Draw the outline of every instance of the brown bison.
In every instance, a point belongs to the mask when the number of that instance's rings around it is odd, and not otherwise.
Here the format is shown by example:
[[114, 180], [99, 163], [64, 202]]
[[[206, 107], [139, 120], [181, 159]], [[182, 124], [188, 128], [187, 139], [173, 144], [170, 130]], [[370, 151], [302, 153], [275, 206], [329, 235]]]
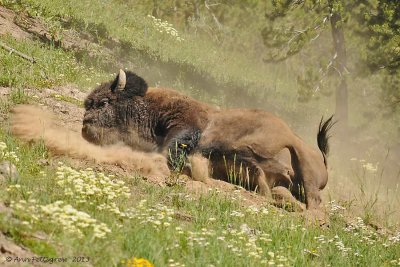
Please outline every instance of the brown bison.
[[114, 80], [103, 84], [92, 91], [84, 102], [86, 111], [83, 121], [82, 135], [86, 140], [101, 145], [122, 142], [136, 149], [161, 152], [170, 159], [170, 167], [183, 169], [182, 164], [175, 163], [180, 155], [200, 154], [209, 160], [210, 175], [214, 178], [240, 184], [251, 190], [257, 190], [262, 194], [267, 194], [271, 188], [273, 194], [285, 195], [288, 191], [300, 201], [306, 203], [308, 209], [317, 208], [321, 200], [319, 191], [325, 187], [328, 177], [326, 166], [326, 158], [328, 151], [328, 131], [332, 125], [332, 117], [325, 122], [321, 121], [317, 137], [319, 150], [315, 150], [295, 135], [281, 119], [265, 111], [252, 109], [238, 109], [222, 110], [197, 101], [170, 89], [148, 89], [146, 82], [134, 73], [121, 71]]
[[198, 129], [204, 129], [208, 122], [209, 115], [217, 109], [183, 95], [173, 90], [162, 88], [156, 89], [152, 88], [148, 89], [147, 83], [142, 78], [131, 72], [125, 73], [122, 69], [114, 81], [103, 83], [91, 92], [84, 102], [86, 111], [84, 115], [82, 132], [82, 136], [90, 142], [101, 145], [123, 142], [131, 147], [147, 151], [157, 150], [164, 153], [172, 139], [183, 131]]

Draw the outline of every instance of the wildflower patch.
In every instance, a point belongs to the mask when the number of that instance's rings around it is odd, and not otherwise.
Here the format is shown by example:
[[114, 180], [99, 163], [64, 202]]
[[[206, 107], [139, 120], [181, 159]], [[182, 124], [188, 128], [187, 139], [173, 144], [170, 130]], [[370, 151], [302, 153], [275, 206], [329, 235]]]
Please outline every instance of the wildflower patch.
[[85, 170], [76, 170], [59, 162], [56, 174], [56, 183], [63, 189], [65, 196], [67, 196], [71, 202], [78, 205], [83, 204], [88, 204], [95, 207], [99, 210], [104, 210], [109, 211], [118, 216], [126, 217], [125, 212], [121, 211], [118, 204], [130, 197], [130, 189], [126, 186], [124, 181], [116, 179], [115, 175], [106, 175], [103, 173], [96, 173], [90, 167]]
[[63, 202], [64, 201], [59, 201], [46, 205], [38, 205], [35, 200], [24, 201], [26, 200], [21, 200], [18, 202], [12, 202], [11, 205], [18, 217], [25, 219], [22, 223], [28, 226], [39, 223], [46, 223], [62, 228], [62, 230], [78, 237], [78, 238], [82, 238], [87, 234], [92, 233], [94, 238], [105, 238], [107, 234], [111, 232], [111, 231], [106, 224], [99, 222], [87, 213], [76, 209], [70, 205]]
[[[5, 142], [0, 142], [0, 159], [4, 160], [8, 160], [15, 163], [18, 162], [19, 162], [19, 158], [16, 152], [12, 150], [10, 150]], [[18, 146], [16, 149], [18, 150]]]
[[161, 19], [158, 19], [151, 15], [148, 15], [148, 16], [152, 21], [152, 23], [155, 29], [160, 33], [165, 33], [170, 36], [174, 38], [176, 40], [180, 42], [180, 41], [184, 41], [184, 39], [180, 37], [178, 31], [174, 28], [172, 24], [171, 24], [166, 21], [161, 21]]
[[129, 214], [129, 218], [131, 218], [139, 221], [140, 224], [150, 225], [154, 227], [158, 231], [165, 228], [170, 227], [173, 220], [173, 217], [175, 213], [173, 209], [163, 205], [159, 204], [153, 206], [149, 206], [146, 200], [141, 200], [134, 210], [133, 208]]

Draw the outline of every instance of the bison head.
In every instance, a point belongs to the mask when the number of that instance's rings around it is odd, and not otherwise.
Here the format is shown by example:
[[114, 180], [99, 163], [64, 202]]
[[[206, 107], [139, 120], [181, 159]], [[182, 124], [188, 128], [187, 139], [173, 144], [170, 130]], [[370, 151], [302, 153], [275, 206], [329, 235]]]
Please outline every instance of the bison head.
[[117, 143], [121, 141], [133, 147], [141, 146], [142, 149], [151, 150], [144, 140], [139, 140], [140, 138], [138, 129], [141, 121], [145, 120], [148, 113], [143, 98], [146, 93], [148, 88], [147, 84], [142, 78], [131, 72], [125, 72], [121, 70], [114, 80], [100, 85], [90, 93], [84, 102], [85, 110], [83, 121], [82, 136], [89, 142], [100, 145], [105, 145]]

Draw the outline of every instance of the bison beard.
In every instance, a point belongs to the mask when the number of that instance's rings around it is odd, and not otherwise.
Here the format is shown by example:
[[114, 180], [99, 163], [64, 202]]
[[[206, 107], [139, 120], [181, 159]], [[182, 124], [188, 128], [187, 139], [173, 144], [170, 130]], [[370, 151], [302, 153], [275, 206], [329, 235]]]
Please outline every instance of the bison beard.
[[[317, 208], [321, 201], [319, 191], [323, 189], [327, 182], [326, 158], [328, 150], [328, 132], [333, 124], [331, 117], [326, 122], [321, 121], [317, 137], [319, 150], [315, 150], [294, 134], [282, 120], [271, 114], [262, 110], [242, 109], [220, 110], [180, 94], [170, 89], [148, 89], [145, 81], [134, 73], [121, 71], [115, 80], [101, 85], [92, 91], [84, 102], [86, 111], [83, 123], [82, 134], [85, 139], [96, 144], [111, 144], [121, 141], [135, 149], [160, 152], [167, 158], [170, 169], [198, 173], [186, 163], [186, 157], [194, 153], [203, 155], [209, 162], [212, 177], [232, 182], [229, 167], [234, 169], [231, 174], [240, 178], [235, 181], [251, 190], [257, 189], [260, 193], [284, 196], [291, 195], [291, 201], [297, 205], [298, 200], [307, 204], [308, 209]], [[141, 142], [132, 143], [132, 136]]]

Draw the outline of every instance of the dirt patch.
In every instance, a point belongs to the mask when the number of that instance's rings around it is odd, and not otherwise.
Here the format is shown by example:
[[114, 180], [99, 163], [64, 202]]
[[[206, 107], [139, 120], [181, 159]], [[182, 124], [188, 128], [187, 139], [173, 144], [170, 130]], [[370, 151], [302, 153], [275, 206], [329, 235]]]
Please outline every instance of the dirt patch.
[[[1, 231], [0, 233], [0, 262], [1, 266], [14, 266], [12, 267], [21, 266], [26, 266], [28, 265], [24, 263], [20, 263], [17, 261], [13, 261], [18, 258], [25, 259], [31, 259], [36, 256], [37, 257], [36, 255], [26, 248], [15, 244], [12, 240], [9, 240]], [[29, 266], [41, 266], [38, 264], [34, 263], [30, 263]]]
[[78, 105], [82, 103], [87, 95], [75, 87], [71, 86], [63, 86], [61, 87], [51, 88], [47, 88], [40, 91], [33, 89], [26, 89], [25, 93], [35, 99], [43, 108], [51, 110], [59, 117], [61, 121], [68, 125], [69, 128], [74, 131], [79, 132], [81, 131], [82, 124], [82, 120], [84, 113], [84, 109]]
[[14, 22], [17, 16], [14, 12], [10, 10], [0, 6], [0, 35], [10, 34], [10, 35], [16, 39], [26, 39], [31, 37], [31, 35], [25, 31], [23, 30]]
[[231, 195], [232, 197], [240, 199], [242, 206], [249, 206], [251, 205], [256, 206], [261, 206], [268, 203], [273, 200], [265, 197], [261, 196], [254, 192], [246, 191], [245, 189], [223, 181], [211, 179], [209, 179], [205, 182], [188, 180], [185, 186], [188, 191], [197, 194], [202, 194], [206, 193], [210, 190], [217, 190], [222, 192], [227, 195]]
[[73, 29], [64, 29], [61, 31], [53, 34], [50, 28], [40, 17], [31, 17], [25, 12], [15, 12], [9, 9], [0, 6], [0, 35], [8, 34], [18, 40], [31, 39], [37, 40], [38, 38], [41, 42], [50, 43], [65, 50], [71, 50], [77, 52], [82, 52], [91, 57], [112, 57], [113, 51], [96, 43], [96, 40], [89, 34], [77, 31]]

